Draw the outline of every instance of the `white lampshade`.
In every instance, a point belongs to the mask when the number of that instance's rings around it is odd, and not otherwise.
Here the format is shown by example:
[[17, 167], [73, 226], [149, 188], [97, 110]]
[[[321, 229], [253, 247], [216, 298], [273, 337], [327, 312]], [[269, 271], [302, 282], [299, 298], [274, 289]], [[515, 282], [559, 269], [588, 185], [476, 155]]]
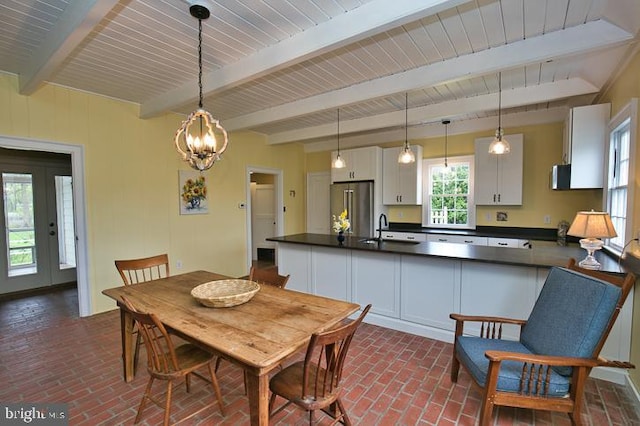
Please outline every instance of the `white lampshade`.
[[617, 235], [608, 212], [582, 211], [577, 213], [568, 231], [568, 235], [570, 235], [585, 238], [615, 238]]

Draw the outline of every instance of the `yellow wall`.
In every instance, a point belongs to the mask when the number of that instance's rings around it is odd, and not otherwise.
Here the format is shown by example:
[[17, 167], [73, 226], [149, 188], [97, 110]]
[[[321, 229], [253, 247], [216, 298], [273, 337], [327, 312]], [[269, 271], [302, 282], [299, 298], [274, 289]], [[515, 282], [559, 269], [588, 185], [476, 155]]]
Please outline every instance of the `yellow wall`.
[[[640, 53], [636, 52], [635, 56], [631, 59], [629, 64], [615, 80], [609, 88], [600, 98], [600, 102], [611, 102], [612, 106], [612, 117], [616, 114], [630, 102], [631, 98], [640, 98]], [[634, 202], [632, 216], [632, 230], [636, 230], [640, 228], [640, 166], [640, 131], [636, 135], [635, 145], [636, 149], [635, 164], [635, 176], [634, 180], [630, 185], [634, 193]], [[640, 365], [640, 288], [636, 284], [634, 296], [634, 306], [632, 328], [631, 354], [630, 361], [636, 365]], [[637, 389], [640, 389], [640, 369], [630, 369], [629, 374]]]
[[[172, 114], [146, 120], [139, 119], [137, 105], [47, 84], [29, 97], [18, 95], [18, 79], [12, 75], [0, 74], [0, 135], [59, 142], [85, 146], [85, 175], [90, 295], [95, 313], [114, 308], [115, 303], [101, 294], [101, 290], [121, 284], [113, 260], [123, 258], [141, 257], [167, 252], [171, 260], [172, 273], [206, 269], [234, 276], [246, 274], [246, 210], [238, 209], [238, 203], [246, 201], [246, 170], [248, 166], [283, 169], [285, 214], [285, 234], [304, 231], [304, 197], [289, 197], [289, 189], [303, 195], [305, 187], [305, 157], [301, 146], [292, 144], [286, 146], [268, 146], [263, 136], [247, 132], [230, 134], [230, 144], [221, 161], [205, 173], [208, 183], [209, 213], [205, 215], [179, 215], [178, 170], [188, 170], [173, 147], [173, 136], [184, 117]], [[183, 262], [182, 270], [175, 269], [177, 259]]]

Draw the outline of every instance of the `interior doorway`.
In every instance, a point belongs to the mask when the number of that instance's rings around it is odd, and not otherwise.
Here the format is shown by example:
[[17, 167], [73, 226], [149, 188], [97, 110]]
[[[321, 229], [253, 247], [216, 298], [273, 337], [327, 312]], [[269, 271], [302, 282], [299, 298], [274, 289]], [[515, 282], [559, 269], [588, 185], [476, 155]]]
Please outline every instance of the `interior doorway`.
[[0, 294], [24, 291], [56, 285], [76, 282], [76, 252], [74, 223], [71, 158], [69, 154], [57, 154], [35, 151], [19, 151], [0, 148], [0, 179], [2, 183], [3, 201], [0, 206], [2, 228], [4, 240], [0, 247], [0, 271], [3, 277]]
[[[75, 241], [76, 266], [75, 271], [77, 287], [78, 311], [80, 316], [90, 316], [92, 311], [88, 276], [86, 212], [85, 204], [84, 147], [80, 145], [73, 145], [47, 141], [6, 137], [0, 137], [0, 148], [4, 148], [21, 151], [37, 151], [70, 155], [71, 177], [73, 184], [66, 190], [71, 190], [73, 202], [72, 206], [74, 220], [73, 227], [75, 231], [74, 237]], [[49, 234], [54, 229], [49, 229], [45, 234]], [[50, 221], [45, 226], [50, 227]]]
[[247, 270], [255, 263], [265, 265], [277, 265], [277, 255], [275, 243], [266, 241], [266, 238], [283, 234], [283, 214], [284, 210], [283, 201], [283, 191], [282, 170], [248, 166], [247, 171], [247, 201], [246, 205], [247, 227]]

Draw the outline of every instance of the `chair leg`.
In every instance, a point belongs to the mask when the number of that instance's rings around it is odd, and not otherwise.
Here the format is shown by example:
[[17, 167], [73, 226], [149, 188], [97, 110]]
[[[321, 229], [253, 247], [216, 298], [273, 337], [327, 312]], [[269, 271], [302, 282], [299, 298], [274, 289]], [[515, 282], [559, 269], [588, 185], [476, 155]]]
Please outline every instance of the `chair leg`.
[[225, 416], [223, 400], [222, 401], [222, 396], [218, 381], [211, 363], [209, 363], [208, 366], [209, 371], [211, 378], [211, 383], [214, 389], [219, 407], [220, 407], [220, 411], [223, 416]]
[[140, 421], [142, 413], [150, 396], [151, 388], [154, 382], [154, 378], [150, 377], [143, 396], [139, 406], [138, 411], [136, 417], [134, 421], [134, 424], [136, 424]]
[[346, 426], [351, 426], [352, 424], [343, 405], [341, 400], [338, 398], [336, 401], [338, 408], [340, 412], [340, 416], [342, 417], [342, 423]]
[[134, 377], [136, 373], [138, 368], [138, 364], [140, 348], [141, 344], [142, 344], [140, 331], [139, 330], [136, 334], [136, 341], [135, 345], [134, 358], [133, 364], [134, 366], [133, 371]]
[[454, 353], [452, 359], [451, 370], [450, 374], [452, 383], [457, 383], [457, 381], [459, 373], [460, 363], [456, 356], [455, 351], [455, 346], [454, 349]]
[[167, 392], [165, 406], [164, 422], [164, 426], [168, 426], [170, 421], [171, 402], [172, 398], [172, 393], [173, 383], [171, 380], [167, 380]]
[[186, 391], [188, 393], [190, 393], [191, 383], [191, 374], [189, 373], [185, 375], [185, 379]]

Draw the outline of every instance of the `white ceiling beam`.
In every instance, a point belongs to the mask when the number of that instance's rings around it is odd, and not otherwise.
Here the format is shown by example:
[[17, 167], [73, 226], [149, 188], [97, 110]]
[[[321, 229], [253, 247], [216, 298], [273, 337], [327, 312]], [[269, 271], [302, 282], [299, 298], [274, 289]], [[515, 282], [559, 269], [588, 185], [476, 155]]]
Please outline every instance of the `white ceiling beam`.
[[[563, 106], [542, 110], [503, 114], [503, 126], [507, 135], [514, 133], [510, 128], [524, 126], [545, 124], [564, 121], [569, 109]], [[341, 137], [341, 148], [352, 148], [398, 142], [398, 147], [404, 140], [405, 134], [403, 129], [392, 129], [370, 134]], [[494, 132], [498, 124], [494, 116], [484, 118], [453, 121], [448, 128], [448, 135], [465, 134], [486, 131]], [[418, 139], [444, 137], [444, 126], [440, 123], [432, 123], [426, 125], [415, 127], [409, 129], [409, 138], [413, 143]], [[305, 153], [327, 151], [336, 149], [335, 139], [305, 143], [304, 148]], [[487, 135], [492, 136], [492, 133]]]
[[32, 52], [28, 65], [19, 75], [19, 92], [23, 95], [30, 95], [37, 90], [39, 86], [53, 74], [60, 65], [103, 19], [114, 6], [118, 4], [118, 0], [72, 0], [68, 4], [60, 18], [53, 28], [49, 31], [44, 41], [37, 49]]
[[[226, 67], [203, 74], [203, 86], [207, 96], [239, 85], [280, 69], [293, 65], [370, 36], [468, 2], [470, 0], [394, 0], [391, 8], [388, 0], [373, 0], [353, 10], [335, 17], [326, 23], [311, 28], [279, 43], [261, 50], [250, 56]], [[140, 108], [140, 118], [149, 118], [197, 100], [197, 92], [192, 88], [197, 86], [197, 79], [193, 79], [173, 89], [142, 104]]]
[[242, 116], [224, 120], [227, 131], [246, 129], [277, 121], [289, 119], [329, 109], [333, 109], [356, 103], [417, 89], [493, 73], [509, 68], [528, 65], [569, 55], [573, 55], [607, 47], [631, 40], [633, 35], [610, 23], [601, 20], [554, 32], [470, 54], [461, 56], [408, 71], [357, 84], [344, 88]]
[[[594, 85], [580, 78], [573, 78], [566, 80], [534, 86], [502, 91], [502, 108], [511, 108], [542, 103], [587, 94], [597, 93], [600, 89]], [[498, 109], [498, 93], [493, 93], [467, 98], [453, 100], [411, 109], [407, 112], [407, 119], [410, 126], [414, 126], [421, 123], [440, 122], [442, 118], [461, 116], [485, 111]], [[402, 110], [368, 117], [341, 122], [341, 137], [349, 133], [361, 132], [405, 125], [405, 112]], [[336, 132], [335, 124], [323, 125], [273, 134], [268, 137], [269, 144], [278, 144], [334, 136]]]

